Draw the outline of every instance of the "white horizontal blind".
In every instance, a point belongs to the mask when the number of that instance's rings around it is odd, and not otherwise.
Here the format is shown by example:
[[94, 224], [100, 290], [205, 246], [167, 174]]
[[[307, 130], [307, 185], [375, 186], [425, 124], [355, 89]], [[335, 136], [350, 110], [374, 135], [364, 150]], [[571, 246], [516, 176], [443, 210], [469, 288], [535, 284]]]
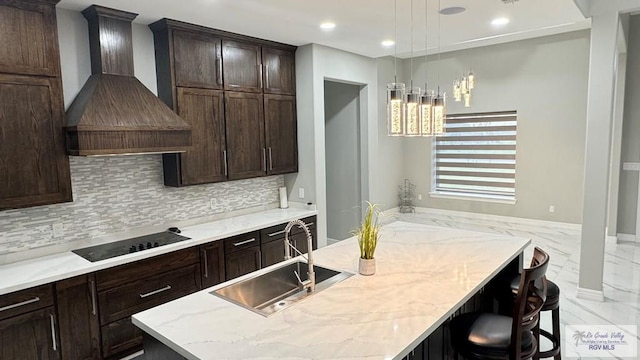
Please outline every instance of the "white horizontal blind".
[[486, 196], [508, 199], [515, 199], [515, 179], [517, 116], [517, 111], [450, 115], [446, 117], [445, 135], [436, 137], [435, 146], [435, 192], [465, 195]]

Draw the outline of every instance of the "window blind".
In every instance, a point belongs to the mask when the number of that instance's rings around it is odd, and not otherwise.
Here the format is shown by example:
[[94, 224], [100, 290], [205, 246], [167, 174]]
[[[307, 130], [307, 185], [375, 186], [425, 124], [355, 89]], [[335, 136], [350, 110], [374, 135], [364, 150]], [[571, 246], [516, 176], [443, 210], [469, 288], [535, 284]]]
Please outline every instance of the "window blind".
[[435, 191], [442, 193], [495, 197], [509, 199], [514, 199], [515, 195], [517, 112], [513, 111], [450, 115], [446, 117], [445, 134], [436, 137], [435, 146]]

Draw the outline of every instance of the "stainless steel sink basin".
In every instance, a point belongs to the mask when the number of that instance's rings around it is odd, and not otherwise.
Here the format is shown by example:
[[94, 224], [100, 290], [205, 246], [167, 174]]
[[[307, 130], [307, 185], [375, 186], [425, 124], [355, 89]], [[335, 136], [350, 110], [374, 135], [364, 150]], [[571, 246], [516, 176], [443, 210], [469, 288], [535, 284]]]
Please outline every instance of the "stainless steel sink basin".
[[[268, 272], [227, 286], [211, 292], [212, 294], [265, 316], [278, 312], [313, 294], [299, 288], [297, 279], [293, 271], [297, 271], [303, 281], [308, 279], [308, 267], [307, 263], [300, 261], [283, 265]], [[314, 264], [314, 270], [316, 274], [316, 293], [328, 288], [333, 285], [352, 276], [351, 273], [337, 271], [319, 266]]]

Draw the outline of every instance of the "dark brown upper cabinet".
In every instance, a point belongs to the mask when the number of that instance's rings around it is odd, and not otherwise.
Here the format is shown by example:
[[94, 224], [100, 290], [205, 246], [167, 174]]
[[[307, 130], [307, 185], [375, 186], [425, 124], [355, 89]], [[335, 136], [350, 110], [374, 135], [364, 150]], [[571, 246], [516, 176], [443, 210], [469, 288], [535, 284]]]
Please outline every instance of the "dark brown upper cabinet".
[[226, 148], [225, 125], [223, 106], [223, 91], [201, 89], [177, 88], [177, 114], [191, 125], [193, 150], [178, 154], [164, 154], [164, 162], [165, 184], [175, 186], [190, 185], [217, 182], [227, 180]]
[[0, 72], [14, 74], [51, 76], [55, 77], [60, 75], [60, 68], [55, 7], [59, 0], [30, 1], [26, 0], [0, 0]]
[[0, 192], [0, 210], [72, 201], [69, 161], [66, 153], [63, 127], [64, 113], [55, 10], [55, 1], [0, 0]]
[[230, 91], [255, 92], [257, 93], [262, 92], [263, 82], [262, 78], [263, 74], [263, 70], [261, 56], [261, 47], [255, 44], [236, 41], [222, 40], [223, 58], [224, 89]]
[[209, 35], [205, 35], [184, 31], [175, 31], [173, 34], [173, 45], [175, 76], [175, 84], [179, 87], [185, 87], [207, 89], [222, 89], [222, 61], [221, 40]]
[[265, 122], [265, 136], [267, 151], [267, 174], [272, 175], [296, 172], [298, 168], [297, 149], [297, 137], [296, 114], [295, 97], [291, 96], [264, 94], [264, 100]]
[[263, 76], [263, 87], [264, 93], [288, 95], [295, 95], [295, 53], [288, 51], [266, 47], [262, 47]]
[[267, 153], [264, 138], [264, 132], [263, 95], [258, 94], [235, 92], [225, 92], [225, 107], [227, 151], [228, 175], [230, 180], [240, 179], [263, 176], [266, 174]]

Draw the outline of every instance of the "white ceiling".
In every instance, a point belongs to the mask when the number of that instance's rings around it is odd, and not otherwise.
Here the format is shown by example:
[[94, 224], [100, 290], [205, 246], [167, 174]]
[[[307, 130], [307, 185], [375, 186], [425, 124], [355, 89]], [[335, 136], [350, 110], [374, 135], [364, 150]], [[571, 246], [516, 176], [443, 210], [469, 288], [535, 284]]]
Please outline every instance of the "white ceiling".
[[[243, 34], [300, 46], [310, 43], [316, 43], [371, 57], [394, 55], [393, 47], [385, 48], [380, 45], [381, 40], [394, 38], [394, 1], [389, 0], [158, 0], [62, 0], [58, 7], [79, 11], [92, 4], [97, 4], [140, 14], [135, 23], [148, 24], [164, 17]], [[439, 36], [441, 43], [441, 52], [511, 41], [588, 28], [591, 24], [584, 17], [572, 0], [521, 0], [513, 4], [506, 5], [500, 0], [440, 0], [442, 8], [453, 6], [463, 6], [468, 10], [458, 15], [441, 16], [440, 32], [438, 29], [438, 0], [428, 0], [428, 41], [429, 53], [437, 53]], [[410, 55], [410, 12], [411, 0], [398, 0], [398, 55], [405, 58]], [[425, 49], [425, 0], [414, 0], [414, 54], [419, 55]], [[496, 17], [506, 17], [511, 20], [508, 25], [498, 28], [489, 23]], [[338, 26], [332, 31], [320, 31], [319, 24], [325, 21], [335, 22]]]

